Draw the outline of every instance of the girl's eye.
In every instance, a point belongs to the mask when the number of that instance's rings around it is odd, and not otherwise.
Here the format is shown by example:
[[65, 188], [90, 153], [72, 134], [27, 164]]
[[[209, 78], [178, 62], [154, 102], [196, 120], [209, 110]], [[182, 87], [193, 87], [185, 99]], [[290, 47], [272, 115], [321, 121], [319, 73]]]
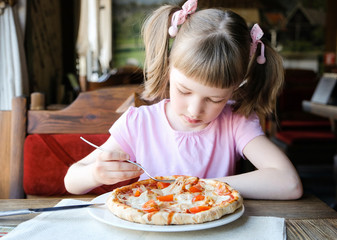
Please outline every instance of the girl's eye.
[[189, 93], [190, 92], [185, 92], [178, 89], [178, 92], [183, 95], [188, 95]]
[[207, 98], [207, 101], [211, 102], [216, 104], [219, 103], [223, 102], [223, 98], [222, 100], [216, 100], [216, 101], [209, 98]]

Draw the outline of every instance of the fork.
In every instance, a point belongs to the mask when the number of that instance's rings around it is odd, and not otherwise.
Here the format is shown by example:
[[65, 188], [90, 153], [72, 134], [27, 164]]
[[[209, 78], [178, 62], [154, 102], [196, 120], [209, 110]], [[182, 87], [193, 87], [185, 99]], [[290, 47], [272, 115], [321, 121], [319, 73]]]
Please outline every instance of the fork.
[[[168, 183], [171, 183], [175, 181], [174, 179], [170, 180], [158, 179], [150, 175], [146, 170], [146, 169], [139, 164], [134, 162], [127, 159], [127, 160], [124, 161], [128, 161], [126, 162], [130, 163], [137, 166], [142, 169], [147, 176], [156, 181]], [[108, 151], [103, 148], [92, 143], [81, 136], [80, 139], [83, 140], [83, 141], [99, 150], [107, 152]]]

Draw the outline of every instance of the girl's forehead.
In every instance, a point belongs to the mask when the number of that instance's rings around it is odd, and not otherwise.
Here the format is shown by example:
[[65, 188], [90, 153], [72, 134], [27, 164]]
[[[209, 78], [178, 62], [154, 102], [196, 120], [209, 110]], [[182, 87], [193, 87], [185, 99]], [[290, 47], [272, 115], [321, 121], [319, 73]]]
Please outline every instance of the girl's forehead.
[[234, 87], [227, 88], [223, 88], [211, 87], [201, 83], [197, 79], [189, 78], [182, 73], [182, 72], [175, 68], [171, 68], [170, 75], [170, 82], [180, 87], [190, 91], [197, 92], [198, 92], [204, 95], [215, 97], [226, 97], [230, 94], [232, 94]]

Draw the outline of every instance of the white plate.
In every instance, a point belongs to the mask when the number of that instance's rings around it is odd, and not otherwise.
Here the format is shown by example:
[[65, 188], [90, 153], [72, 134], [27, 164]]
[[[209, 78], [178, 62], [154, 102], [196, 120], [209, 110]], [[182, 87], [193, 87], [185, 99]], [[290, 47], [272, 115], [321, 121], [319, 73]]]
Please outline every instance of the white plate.
[[[106, 205], [100, 207], [92, 208], [88, 208], [89, 214], [94, 218], [101, 222], [117, 227], [128, 229], [145, 231], [162, 232], [172, 232], [191, 231], [200, 230], [217, 227], [223, 225], [227, 224], [236, 220], [242, 216], [244, 212], [244, 207], [243, 205], [233, 213], [225, 216], [217, 220], [212, 221], [204, 223], [197, 224], [179, 225], [153, 225], [136, 223], [124, 220], [118, 217], [111, 213]], [[111, 192], [100, 195], [91, 201], [93, 203], [105, 203]]]

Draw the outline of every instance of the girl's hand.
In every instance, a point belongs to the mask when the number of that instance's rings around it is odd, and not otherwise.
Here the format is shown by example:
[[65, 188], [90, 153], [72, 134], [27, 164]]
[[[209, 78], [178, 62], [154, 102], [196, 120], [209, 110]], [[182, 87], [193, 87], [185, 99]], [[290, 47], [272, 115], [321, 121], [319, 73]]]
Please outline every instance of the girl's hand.
[[111, 152], [102, 152], [98, 154], [93, 165], [92, 172], [94, 180], [97, 182], [97, 185], [101, 185], [103, 184], [108, 185], [116, 183], [121, 181], [128, 180], [138, 177], [143, 173], [143, 170], [136, 166], [125, 161], [123, 161], [129, 159], [128, 154], [118, 151]]

